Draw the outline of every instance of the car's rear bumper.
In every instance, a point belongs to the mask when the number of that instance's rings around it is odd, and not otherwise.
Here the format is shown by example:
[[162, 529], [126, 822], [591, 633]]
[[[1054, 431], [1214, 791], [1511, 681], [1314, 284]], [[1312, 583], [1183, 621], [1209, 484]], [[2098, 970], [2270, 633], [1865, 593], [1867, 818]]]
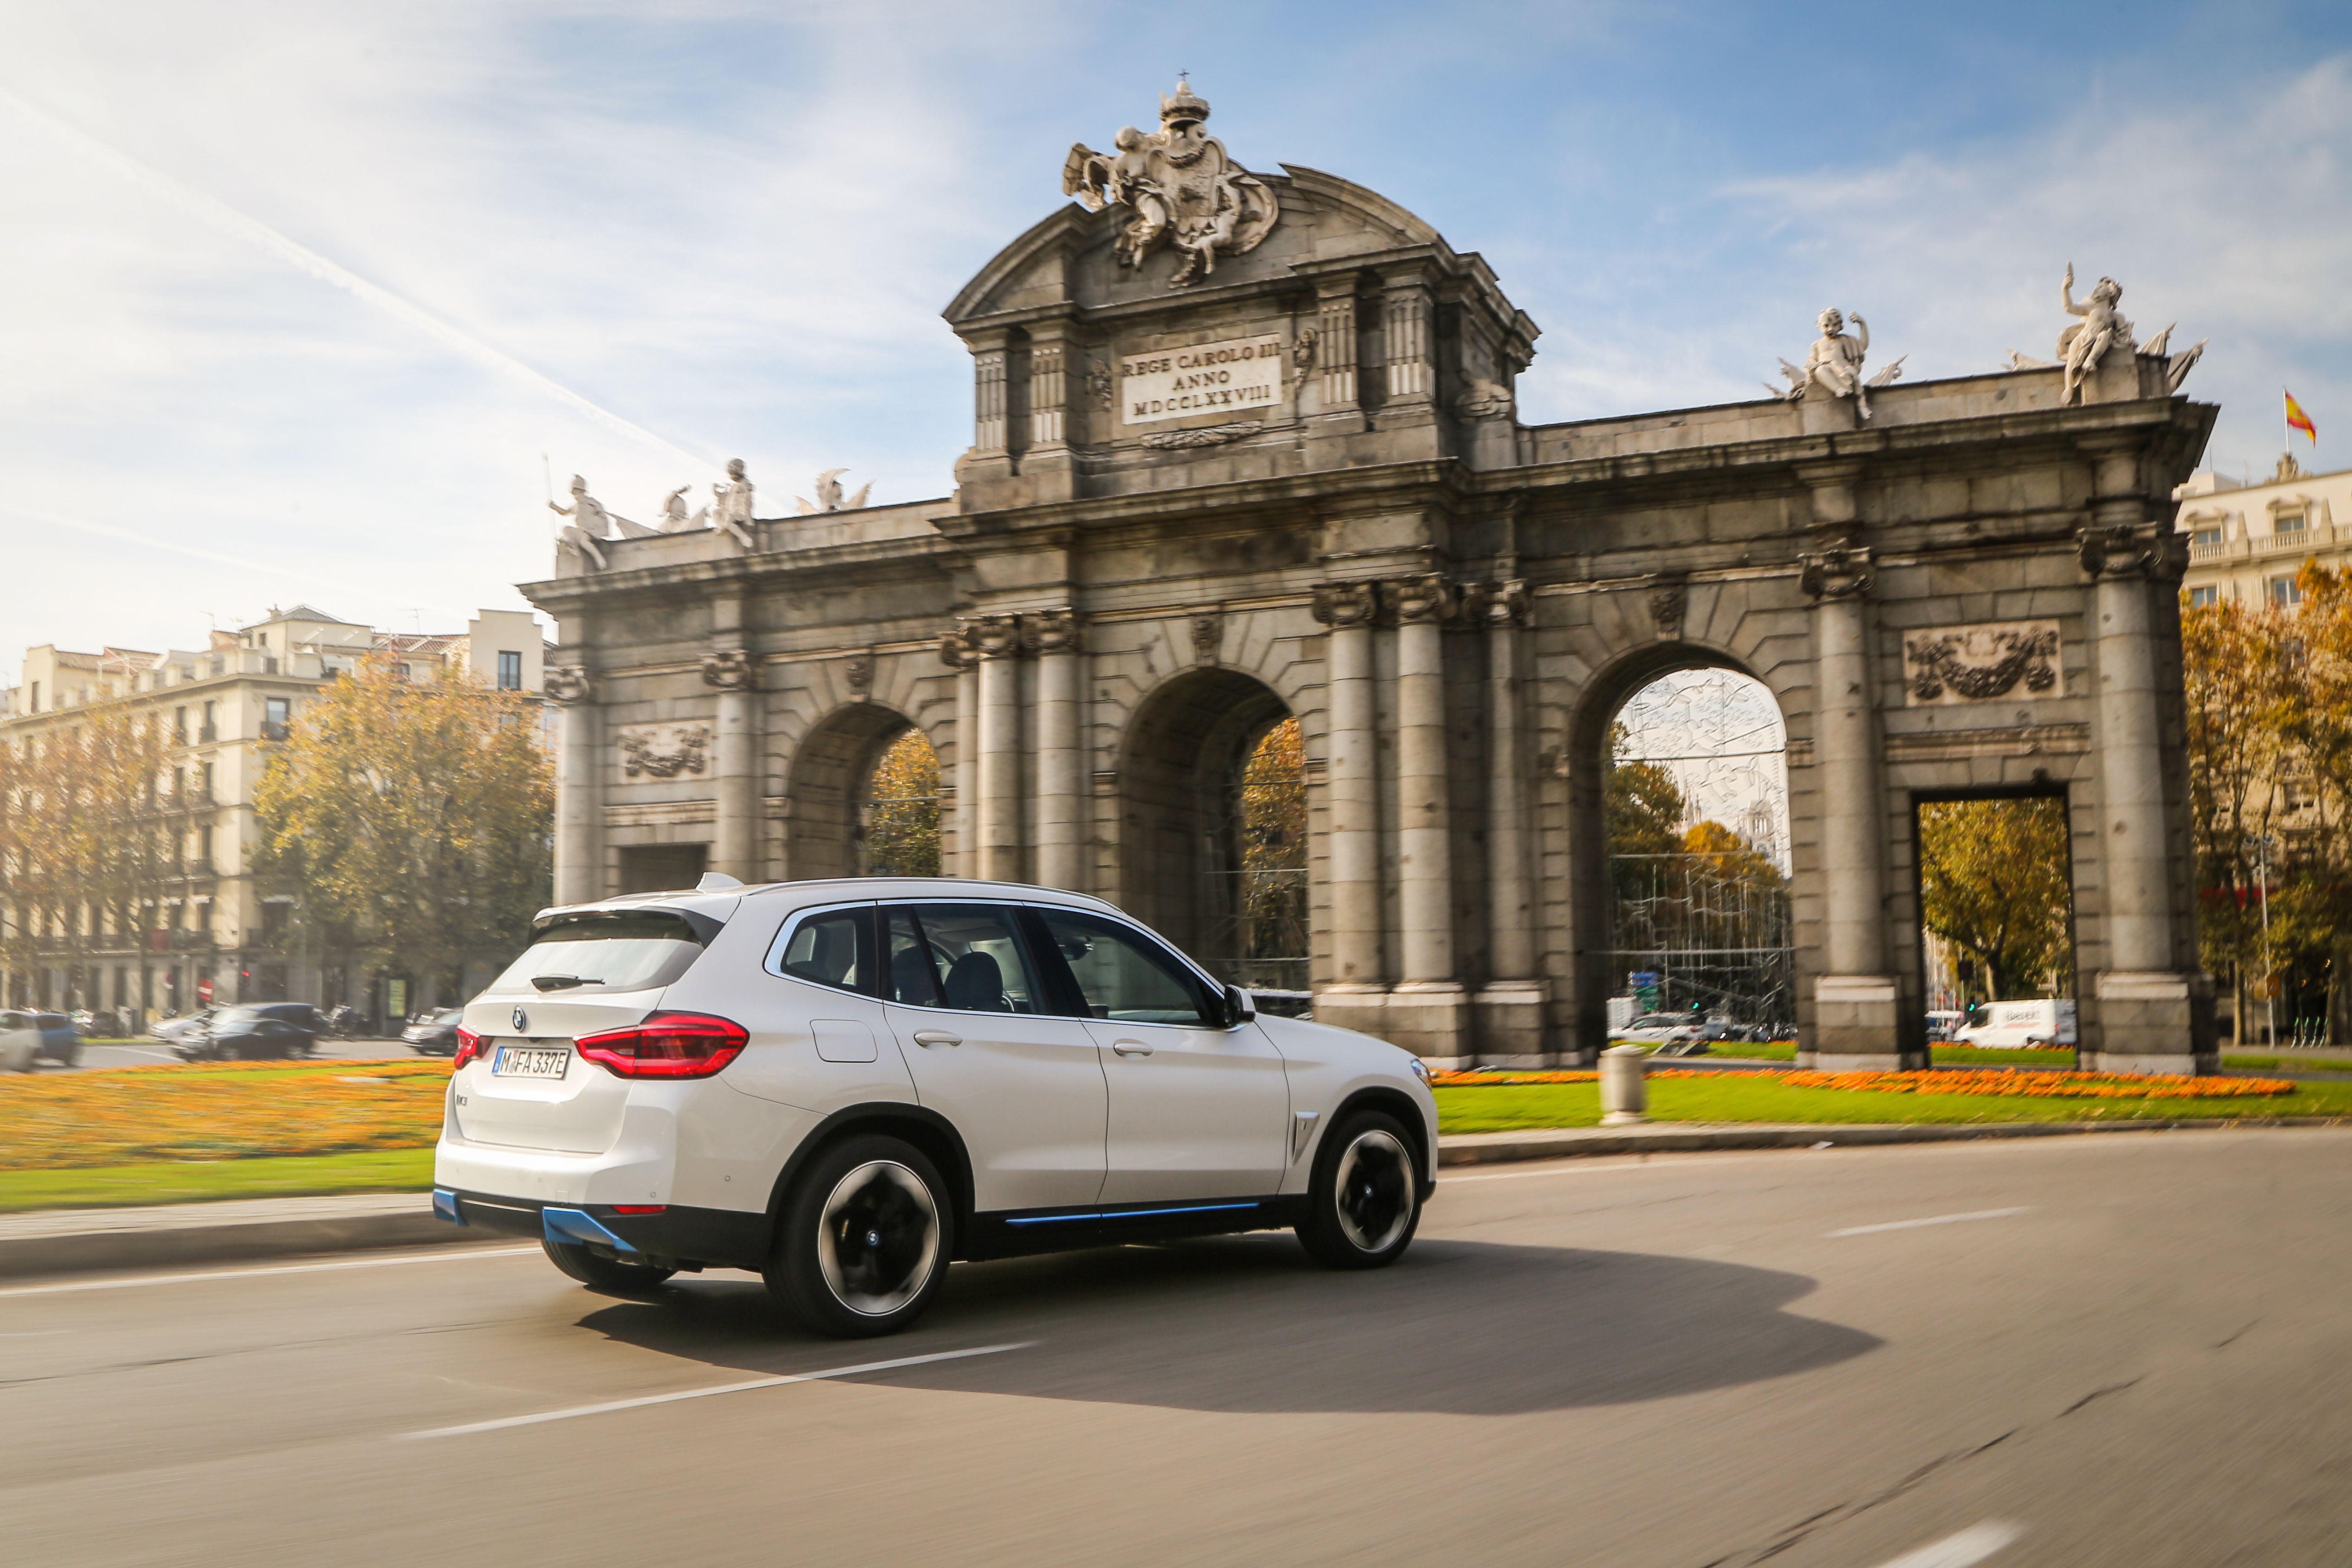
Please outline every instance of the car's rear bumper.
[[689, 1268], [715, 1267], [761, 1270], [771, 1248], [772, 1226], [769, 1215], [672, 1205], [652, 1214], [622, 1214], [610, 1205], [546, 1203], [436, 1186], [433, 1196], [437, 1215], [467, 1228], [567, 1242], [625, 1261]]

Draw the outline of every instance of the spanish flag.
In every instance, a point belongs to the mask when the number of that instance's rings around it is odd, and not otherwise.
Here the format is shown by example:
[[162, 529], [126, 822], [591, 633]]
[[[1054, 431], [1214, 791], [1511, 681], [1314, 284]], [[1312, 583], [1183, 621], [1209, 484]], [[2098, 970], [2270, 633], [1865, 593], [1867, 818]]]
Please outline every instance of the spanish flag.
[[2310, 418], [2293, 396], [2283, 389], [2285, 409], [2285, 423], [2288, 428], [2301, 430], [2315, 445], [2315, 428]]

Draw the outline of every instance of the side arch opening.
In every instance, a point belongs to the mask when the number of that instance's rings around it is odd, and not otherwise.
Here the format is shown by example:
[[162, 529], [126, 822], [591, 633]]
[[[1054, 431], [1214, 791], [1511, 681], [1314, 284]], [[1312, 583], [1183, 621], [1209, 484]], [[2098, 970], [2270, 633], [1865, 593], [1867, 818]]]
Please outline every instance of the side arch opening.
[[794, 755], [788, 784], [791, 809], [787, 872], [795, 880], [866, 875], [935, 876], [940, 874], [940, 780], [938, 758], [927, 738], [905, 716], [879, 705], [863, 704], [833, 714], [810, 732]]

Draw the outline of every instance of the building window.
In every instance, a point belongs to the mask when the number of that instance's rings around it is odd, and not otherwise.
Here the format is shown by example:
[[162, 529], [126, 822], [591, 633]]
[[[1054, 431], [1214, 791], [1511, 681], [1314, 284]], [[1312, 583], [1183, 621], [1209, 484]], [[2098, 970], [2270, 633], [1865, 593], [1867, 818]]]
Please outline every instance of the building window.
[[2305, 514], [2300, 511], [2289, 513], [2283, 512], [2274, 515], [2273, 528], [2273, 534], [2300, 534], [2305, 530]]
[[519, 650], [500, 650], [497, 657], [497, 689], [502, 690], [520, 690], [522, 687], [522, 656]]
[[2298, 605], [2302, 598], [2299, 584], [2294, 577], [2280, 577], [2270, 580], [2270, 600], [2273, 605], [2284, 607]]
[[37, 680], [30, 683], [30, 696], [28, 712], [38, 713], [40, 706], [40, 682]]
[[215, 764], [207, 761], [200, 765], [197, 777], [200, 798], [208, 802], [213, 795], [215, 777]]
[[2188, 603], [2192, 607], [2211, 606], [2217, 605], [2219, 596], [2217, 585], [2192, 586], [2188, 592]]
[[217, 740], [216, 717], [216, 703], [211, 700], [203, 703], [202, 721], [198, 737], [199, 742], [210, 742]]
[[2192, 536], [2192, 545], [2199, 547], [2211, 547], [2221, 545], [2223, 542], [2223, 531], [2220, 526], [2196, 530]]
[[263, 739], [267, 741], [282, 741], [286, 739], [290, 717], [290, 699], [283, 697], [269, 697], [265, 700], [265, 717], [263, 726]]

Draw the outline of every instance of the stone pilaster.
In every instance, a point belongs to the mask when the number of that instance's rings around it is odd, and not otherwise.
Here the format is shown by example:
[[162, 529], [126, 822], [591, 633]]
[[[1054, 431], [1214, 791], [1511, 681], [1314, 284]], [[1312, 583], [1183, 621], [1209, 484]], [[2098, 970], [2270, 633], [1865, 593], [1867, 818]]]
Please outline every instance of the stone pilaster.
[[750, 884], [761, 879], [758, 838], [761, 823], [759, 782], [761, 721], [757, 657], [742, 642], [742, 599], [723, 595], [712, 600], [713, 635], [719, 646], [702, 660], [702, 681], [718, 690], [714, 765], [715, 822], [709, 868]]
[[1397, 618], [1397, 843], [1400, 979], [1390, 994], [1388, 1037], [1419, 1052], [1434, 1065], [1468, 1066], [1472, 1059], [1468, 995], [1457, 975], [1453, 904], [1452, 832], [1444, 650], [1445, 625], [1458, 606], [1457, 590], [1441, 575], [1433, 574], [1398, 580], [1390, 590]]
[[1318, 281], [1316, 362], [1320, 376], [1320, 411], [1323, 416], [1358, 416], [1360, 405], [1358, 373], [1355, 279], [1351, 276]]
[[940, 636], [940, 661], [955, 672], [955, 721], [950, 842], [943, 847], [941, 868], [943, 875], [979, 876], [977, 804], [980, 796], [978, 752], [978, 658], [968, 626], [960, 624]]
[[1384, 274], [1381, 300], [1386, 384], [1381, 410], [1385, 427], [1390, 415], [1409, 416], [1413, 410], [1433, 411], [1436, 384], [1432, 331], [1433, 300], [1430, 279], [1423, 268], [1417, 265]]
[[1042, 885], [1082, 891], [1086, 878], [1086, 814], [1088, 797], [1084, 785], [1081, 743], [1081, 693], [1085, 687], [1080, 624], [1071, 610], [1062, 609], [1022, 615], [1023, 643], [1036, 657], [1035, 727], [1036, 781], [1034, 801], [1035, 880]]
[[[1817, 680], [1814, 742], [1823, 879], [1824, 972], [1815, 978], [1812, 1052], [1821, 1066], [1855, 1070], [1905, 1066], [1901, 1045], [1899, 988], [1890, 963], [1885, 910], [1885, 812], [1880, 785], [1878, 721], [1871, 691], [1866, 609], [1875, 574], [1869, 550], [1840, 541], [1803, 558], [1802, 587], [1812, 597]], [[1842, 481], [1817, 485], [1814, 505], [1838, 521], [1852, 521], [1852, 500]]]
[[603, 763], [601, 714], [595, 702], [593, 679], [584, 664], [573, 663], [548, 667], [544, 679], [545, 695], [559, 710], [558, 804], [554, 851], [553, 900], [559, 905], [593, 901], [604, 896], [602, 768]]
[[1383, 931], [1379, 821], [1378, 718], [1373, 638], [1378, 606], [1375, 584], [1360, 581], [1325, 584], [1316, 589], [1313, 613], [1327, 627], [1328, 752], [1326, 764], [1328, 881], [1330, 918], [1330, 972], [1316, 993], [1317, 1016], [1338, 1025], [1377, 1032], [1387, 1024], [1381, 1010], [1387, 991]]
[[1066, 345], [1059, 336], [1046, 336], [1042, 326], [1034, 336], [1029, 349], [1029, 427], [1026, 449], [1033, 455], [1066, 445]]
[[2094, 1066], [2110, 1071], [2184, 1073], [2218, 1068], [2217, 1046], [2212, 1035], [2210, 980], [2183, 964], [2194, 946], [2176, 926], [2189, 917], [2172, 901], [2157, 663], [2156, 595], [2173, 595], [2186, 563], [2185, 541], [2169, 524], [2148, 521], [2135, 452], [2121, 443], [2093, 454], [2097, 468], [2094, 522], [2079, 535], [2080, 562], [2095, 581], [2093, 658], [2097, 679], [2096, 708], [2100, 838], [2106, 964], [2090, 976], [2096, 1008]]
[[974, 647], [980, 659], [977, 693], [979, 799], [978, 803], [979, 876], [986, 880], [1024, 880], [1023, 791], [1022, 786], [1023, 727], [1019, 684], [1019, 643], [1017, 617], [1003, 615], [978, 617], [970, 623]]
[[1529, 603], [1525, 582], [1511, 580], [1490, 585], [1475, 596], [1486, 628], [1487, 667], [1487, 894], [1489, 978], [1475, 998], [1479, 1060], [1489, 1065], [1536, 1067], [1548, 1065], [1544, 1055], [1544, 1016], [1548, 992], [1537, 972], [1528, 797], [1529, 777], [1519, 671], [1520, 647]]

